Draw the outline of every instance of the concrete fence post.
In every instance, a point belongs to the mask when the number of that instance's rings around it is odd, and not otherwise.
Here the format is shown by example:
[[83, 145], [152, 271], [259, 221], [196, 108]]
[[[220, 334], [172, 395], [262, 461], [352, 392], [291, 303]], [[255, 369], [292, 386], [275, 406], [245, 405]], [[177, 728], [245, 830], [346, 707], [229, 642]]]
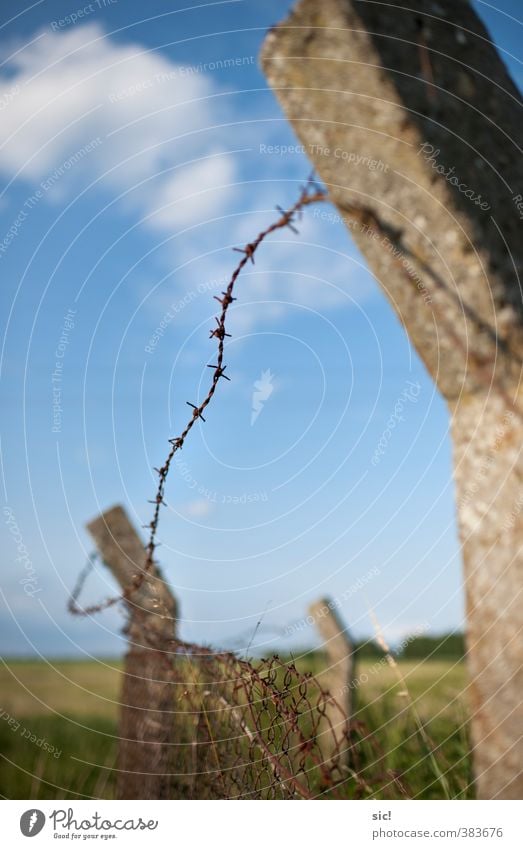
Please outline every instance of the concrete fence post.
[[[169, 798], [171, 782], [169, 771], [175, 705], [173, 705], [170, 657], [160, 646], [169, 646], [175, 635], [175, 627], [178, 613], [176, 601], [156, 566], [128, 599], [129, 624], [127, 629], [129, 648], [126, 656], [120, 704], [117, 794], [118, 799], [154, 799]], [[146, 556], [142, 542], [122, 506], [115, 506], [90, 522], [87, 527], [104, 562], [116, 579], [122, 590], [127, 589], [144, 567]]]
[[327, 760], [338, 752], [340, 759], [340, 766], [348, 765], [349, 753], [347, 737], [352, 709], [352, 686], [354, 671], [354, 661], [353, 646], [347, 629], [335, 609], [332, 600], [323, 597], [309, 606], [309, 615], [314, 619], [314, 624], [322, 639], [322, 647], [327, 659], [326, 669], [318, 675], [321, 685], [335, 699], [335, 704], [326, 704], [326, 711], [323, 749]]
[[462, 547], [467, 616], [467, 657], [474, 766], [479, 798], [523, 799], [522, 693], [523, 689], [523, 611], [520, 600], [523, 539], [522, 481], [523, 477], [523, 395], [521, 387], [523, 336], [521, 201], [523, 190], [523, 159], [521, 152], [522, 99], [482, 22], [469, 2], [418, 0], [414, 5], [395, 0], [385, 3], [350, 0], [299, 0], [288, 18], [270, 31], [263, 48], [262, 63], [266, 76], [345, 223], [399, 317], [448, 406], [453, 445], [458, 523]]

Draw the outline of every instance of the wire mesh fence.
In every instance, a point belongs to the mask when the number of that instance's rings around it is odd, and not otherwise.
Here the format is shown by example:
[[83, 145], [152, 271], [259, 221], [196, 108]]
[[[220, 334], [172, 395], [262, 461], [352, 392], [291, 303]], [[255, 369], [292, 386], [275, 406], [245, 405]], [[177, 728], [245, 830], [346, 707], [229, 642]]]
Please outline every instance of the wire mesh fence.
[[[147, 731], [145, 722], [138, 722], [126, 702], [126, 687], [124, 683], [119, 765], [121, 797], [133, 798], [137, 778], [142, 799], [149, 797], [147, 787], [149, 777], [156, 779], [161, 768], [161, 781], [154, 780], [151, 786], [154, 797], [204, 799], [273, 799], [364, 798], [375, 794], [378, 788], [387, 786], [395, 797], [408, 797], [408, 790], [398, 775], [382, 767], [382, 755], [372, 735], [359, 723], [349, 719], [342, 708], [312, 674], [300, 672], [293, 662], [285, 662], [276, 656], [258, 661], [247, 661], [230, 652], [220, 652], [201, 646], [175, 640], [154, 654], [159, 686], [164, 686], [165, 696]], [[143, 678], [144, 694], [150, 690], [150, 649], [148, 669], [143, 650], [128, 655], [127, 676]], [[132, 690], [140, 712], [144, 713], [144, 706], [134, 682]], [[154, 732], [161, 728], [169, 730], [159, 740]], [[148, 753], [144, 759], [143, 742]]]

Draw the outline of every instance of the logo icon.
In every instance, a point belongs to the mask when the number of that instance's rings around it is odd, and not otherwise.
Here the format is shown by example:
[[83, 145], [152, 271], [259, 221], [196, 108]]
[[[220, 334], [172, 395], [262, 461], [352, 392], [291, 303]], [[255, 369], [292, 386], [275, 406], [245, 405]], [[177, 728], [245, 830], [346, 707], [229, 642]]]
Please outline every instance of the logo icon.
[[261, 412], [265, 403], [271, 395], [274, 389], [274, 383], [273, 385], [274, 376], [269, 369], [262, 372], [260, 379], [254, 382], [254, 390], [252, 394], [251, 426], [253, 426]]
[[40, 809], [30, 809], [23, 813], [20, 819], [20, 829], [23, 835], [27, 837], [32, 837], [37, 835], [42, 829], [45, 823], [45, 815]]

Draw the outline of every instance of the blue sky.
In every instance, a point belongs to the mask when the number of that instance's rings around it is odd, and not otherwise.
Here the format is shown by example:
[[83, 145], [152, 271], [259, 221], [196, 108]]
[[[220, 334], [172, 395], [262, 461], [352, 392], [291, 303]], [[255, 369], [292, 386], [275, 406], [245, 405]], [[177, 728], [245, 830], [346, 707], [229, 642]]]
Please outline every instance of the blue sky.
[[[81, 655], [117, 653], [123, 649], [122, 614], [114, 609], [88, 620], [72, 619], [66, 610], [67, 595], [93, 546], [83, 525], [100, 511], [120, 501], [139, 525], [148, 521], [155, 487], [153, 468], [164, 460], [168, 438], [182, 430], [188, 410], [184, 402], [202, 397], [214, 348], [208, 337], [218, 293], [237, 259], [231, 248], [245, 243], [274, 218], [274, 206], [291, 204], [311, 166], [301, 153], [269, 153], [271, 147], [297, 144], [256, 63], [266, 28], [281, 19], [290, 3], [245, 1], [166, 7], [158, 3], [116, 2], [11, 4], [2, 12], [0, 58], [1, 149], [2, 395], [3, 553], [1, 650], [6, 654]], [[463, 606], [446, 409], [396, 319], [342, 225], [312, 209], [305, 215], [298, 237], [286, 230], [269, 240], [240, 282], [231, 318], [226, 360], [232, 383], [223, 383], [204, 424], [194, 431], [168, 481], [158, 556], [182, 608], [181, 634], [184, 638], [243, 649], [262, 617], [251, 650], [262, 652], [314, 643], [313, 629], [298, 624], [319, 594], [338, 599], [345, 620], [357, 636], [373, 633], [368, 611], [374, 610], [391, 642], [420, 627], [436, 633], [462, 626]], [[518, 2], [475, 4], [520, 83]], [[98, 567], [84, 598], [93, 602], [113, 591], [106, 569]], [[403, 408], [377, 464], [371, 460], [398, 400]], [[263, 399], [253, 418], [256, 392]]]

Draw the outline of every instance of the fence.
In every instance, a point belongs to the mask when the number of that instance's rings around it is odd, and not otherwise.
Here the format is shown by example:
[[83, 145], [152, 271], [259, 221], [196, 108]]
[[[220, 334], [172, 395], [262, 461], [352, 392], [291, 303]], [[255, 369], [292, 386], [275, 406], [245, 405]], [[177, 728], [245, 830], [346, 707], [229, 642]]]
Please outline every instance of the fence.
[[[180, 641], [176, 636], [178, 606], [156, 566], [125, 601], [129, 619], [126, 629], [129, 641], [120, 701], [117, 797], [123, 799], [153, 798], [260, 799], [359, 798], [373, 796], [386, 785], [389, 793], [403, 798], [409, 792], [398, 774], [383, 767], [384, 758], [371, 734], [350, 716], [350, 682], [353, 675], [352, 646], [339, 619], [326, 599], [310, 608], [324, 641], [326, 668], [317, 677], [275, 657], [257, 662], [244, 660], [234, 654]], [[142, 567], [147, 553], [122, 507], [114, 507], [88, 524], [104, 562], [123, 587], [130, 585]], [[82, 613], [77, 601], [85, 573], [72, 596], [71, 608]]]
[[[171, 798], [238, 799], [275, 799], [312, 798], [321, 794], [337, 795], [344, 792], [349, 773], [344, 764], [352, 746], [350, 734], [336, 735], [333, 721], [344, 727], [345, 717], [313, 679], [299, 673], [294, 664], [283, 664], [275, 657], [255, 665], [228, 653], [218, 653], [202, 647], [175, 642], [165, 673], [169, 681], [173, 737], [166, 747], [168, 768], [164, 777], [164, 792]], [[329, 759], [324, 758], [325, 741], [329, 750]], [[323, 725], [328, 714], [330, 718], [328, 726]]]
[[87, 525], [104, 562], [110, 568], [121, 587], [121, 593], [93, 606], [81, 607], [77, 601], [87, 574], [83, 573], [70, 600], [70, 611], [83, 615], [95, 613], [122, 601], [127, 605], [129, 648], [125, 663], [120, 712], [117, 796], [121, 798], [244, 798], [267, 799], [353, 798], [372, 795], [381, 785], [396, 786], [400, 798], [408, 794], [398, 775], [381, 767], [383, 760], [371, 735], [351, 718], [350, 681], [352, 674], [352, 647], [333, 611], [319, 623], [330, 663], [324, 682], [342, 693], [340, 702], [315, 678], [276, 658], [251, 663], [233, 654], [183, 642], [176, 637], [177, 605], [154, 560], [157, 531], [167, 478], [175, 452], [181, 449], [195, 422], [202, 419], [221, 378], [226, 379], [224, 360], [225, 321], [237, 278], [265, 238], [283, 226], [295, 230], [294, 223], [304, 206], [326, 198], [311, 179], [294, 205], [286, 211], [279, 209], [280, 218], [240, 251], [243, 255], [219, 301], [221, 309], [210, 335], [218, 340], [218, 350], [209, 389], [202, 403], [191, 404], [191, 417], [180, 435], [170, 440], [170, 450], [163, 465], [157, 469], [158, 485], [146, 549], [120, 506], [109, 510]]

